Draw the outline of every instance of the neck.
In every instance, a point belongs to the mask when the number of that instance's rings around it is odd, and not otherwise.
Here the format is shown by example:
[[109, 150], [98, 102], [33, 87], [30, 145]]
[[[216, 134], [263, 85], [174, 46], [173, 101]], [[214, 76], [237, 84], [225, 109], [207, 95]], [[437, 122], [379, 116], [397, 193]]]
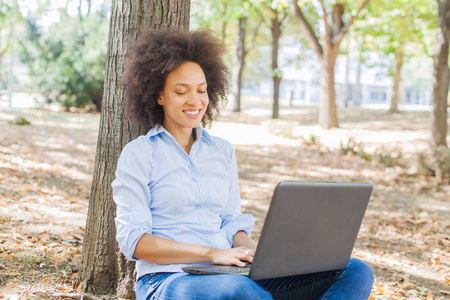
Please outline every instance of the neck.
[[163, 127], [175, 138], [178, 143], [186, 152], [188, 155], [190, 152], [190, 150], [194, 142], [194, 138], [195, 138], [193, 129], [188, 128], [181, 130], [171, 130], [171, 129], [164, 126], [164, 124], [163, 123]]
[[186, 152], [188, 154], [190, 154], [190, 151], [192, 146], [194, 142], [194, 138], [192, 132], [191, 135], [181, 140], [177, 138], [176, 139], [177, 141], [180, 145]]

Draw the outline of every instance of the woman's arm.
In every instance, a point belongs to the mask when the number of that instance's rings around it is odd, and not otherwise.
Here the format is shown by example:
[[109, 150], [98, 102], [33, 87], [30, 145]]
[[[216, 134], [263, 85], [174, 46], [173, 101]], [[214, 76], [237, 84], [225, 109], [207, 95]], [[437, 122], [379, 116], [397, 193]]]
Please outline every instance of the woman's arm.
[[192, 244], [188, 244], [177, 242], [150, 234], [144, 234], [139, 240], [136, 246], [135, 251], [133, 256], [136, 258], [160, 264], [193, 263], [210, 262], [215, 264], [245, 266], [244, 261], [253, 262], [254, 251], [252, 248], [244, 246], [236, 247], [229, 249], [220, 249]]
[[239, 231], [234, 235], [233, 242], [233, 247], [240, 247], [242, 246], [246, 247], [250, 249], [256, 250], [257, 244], [257, 242], [253, 240], [243, 231]]

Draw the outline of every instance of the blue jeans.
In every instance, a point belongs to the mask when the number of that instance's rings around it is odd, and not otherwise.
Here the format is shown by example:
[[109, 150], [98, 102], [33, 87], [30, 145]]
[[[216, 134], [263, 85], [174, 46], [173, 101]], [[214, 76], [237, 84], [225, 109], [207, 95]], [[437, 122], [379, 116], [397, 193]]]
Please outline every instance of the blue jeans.
[[338, 271], [334, 271], [284, 277], [255, 281], [246, 276], [228, 274], [218, 275], [192, 275], [185, 273], [154, 273], [141, 276], [136, 284], [136, 300], [156, 299], [165, 300], [182, 300], [193, 299], [197, 300], [224, 299], [254, 300], [259, 299], [325, 299], [329, 300], [336, 299], [366, 300], [370, 295], [374, 278], [372, 268], [358, 259], [351, 258], [346, 268]]

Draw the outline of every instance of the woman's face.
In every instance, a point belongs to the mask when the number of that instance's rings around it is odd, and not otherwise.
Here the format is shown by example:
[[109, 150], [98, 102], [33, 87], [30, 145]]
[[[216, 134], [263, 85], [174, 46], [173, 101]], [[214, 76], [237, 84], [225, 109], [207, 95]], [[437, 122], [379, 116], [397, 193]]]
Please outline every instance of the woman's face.
[[185, 62], [169, 74], [166, 80], [165, 86], [158, 103], [163, 106], [164, 114], [163, 127], [171, 133], [184, 130], [195, 128], [199, 126], [204, 115], [209, 102], [207, 91], [207, 85], [205, 75], [202, 69], [197, 63], [191, 62]]

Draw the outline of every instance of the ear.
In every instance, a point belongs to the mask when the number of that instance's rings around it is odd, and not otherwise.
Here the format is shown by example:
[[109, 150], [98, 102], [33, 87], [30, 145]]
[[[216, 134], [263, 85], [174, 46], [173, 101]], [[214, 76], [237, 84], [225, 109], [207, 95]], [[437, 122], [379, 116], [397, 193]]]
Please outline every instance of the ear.
[[162, 92], [161, 94], [160, 92], [159, 97], [157, 101], [158, 104], [162, 106], [163, 106], [164, 102]]

